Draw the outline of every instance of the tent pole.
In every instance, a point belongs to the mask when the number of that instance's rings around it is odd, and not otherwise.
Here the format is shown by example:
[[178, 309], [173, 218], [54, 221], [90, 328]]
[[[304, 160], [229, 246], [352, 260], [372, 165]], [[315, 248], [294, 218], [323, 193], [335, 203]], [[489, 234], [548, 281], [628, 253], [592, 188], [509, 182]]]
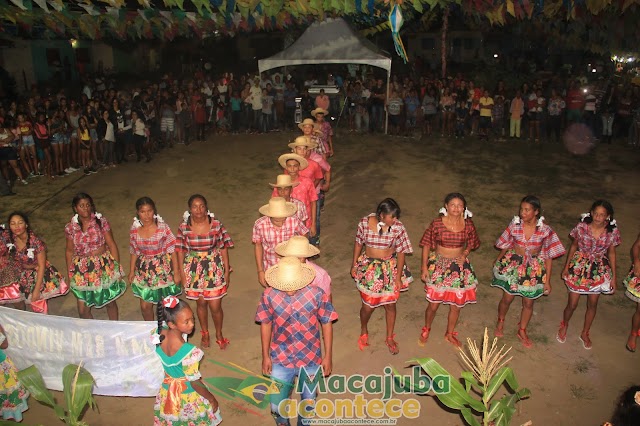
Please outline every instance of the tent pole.
[[385, 102], [385, 106], [384, 104], [385, 110], [385, 135], [389, 134], [388, 133], [388, 111], [387, 104], [390, 94], [390, 70], [389, 68], [387, 75], [387, 88]]

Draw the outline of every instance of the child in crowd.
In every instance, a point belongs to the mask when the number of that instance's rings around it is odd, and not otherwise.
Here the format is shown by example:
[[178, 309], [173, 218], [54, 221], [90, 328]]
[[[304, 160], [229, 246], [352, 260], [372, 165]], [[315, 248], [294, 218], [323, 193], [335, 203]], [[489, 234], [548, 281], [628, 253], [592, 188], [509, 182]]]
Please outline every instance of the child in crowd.
[[22, 413], [28, 409], [28, 403], [29, 393], [18, 380], [17, 373], [18, 371], [10, 358], [3, 352], [8, 346], [8, 341], [4, 329], [0, 325], [0, 367], [2, 371], [2, 375], [0, 375], [0, 412], [3, 420], [13, 420], [17, 422], [22, 422]]

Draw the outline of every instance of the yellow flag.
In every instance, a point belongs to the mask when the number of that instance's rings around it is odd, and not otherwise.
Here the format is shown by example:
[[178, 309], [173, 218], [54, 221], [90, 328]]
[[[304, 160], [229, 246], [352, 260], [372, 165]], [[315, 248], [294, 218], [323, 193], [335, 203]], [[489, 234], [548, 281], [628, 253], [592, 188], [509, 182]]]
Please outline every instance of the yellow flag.
[[507, 12], [513, 16], [514, 17], [515, 17], [515, 13], [513, 1], [511, 0], [507, 0], [506, 5], [507, 3]]

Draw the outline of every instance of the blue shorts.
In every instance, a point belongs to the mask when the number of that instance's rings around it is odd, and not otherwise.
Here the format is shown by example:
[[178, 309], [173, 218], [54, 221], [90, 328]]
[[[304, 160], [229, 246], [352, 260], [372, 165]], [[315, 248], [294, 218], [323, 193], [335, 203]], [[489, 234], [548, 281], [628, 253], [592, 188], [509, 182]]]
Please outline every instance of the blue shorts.
[[35, 146], [35, 142], [33, 136], [31, 135], [27, 135], [29, 136], [23, 136], [22, 138], [22, 142], [24, 146]]
[[64, 135], [60, 133], [54, 133], [51, 139], [51, 143], [52, 145], [56, 145], [64, 143], [65, 135]]

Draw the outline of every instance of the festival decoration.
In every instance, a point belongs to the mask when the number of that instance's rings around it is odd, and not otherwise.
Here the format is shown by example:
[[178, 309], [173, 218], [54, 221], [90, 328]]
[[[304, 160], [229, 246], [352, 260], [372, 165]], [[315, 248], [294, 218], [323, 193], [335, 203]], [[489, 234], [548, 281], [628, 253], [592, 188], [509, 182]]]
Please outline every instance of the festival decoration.
[[[399, 33], [402, 26], [404, 22], [401, 10], [398, 3], [392, 5], [391, 10], [389, 14], [389, 23], [396, 52], [403, 60], [405, 64], [408, 60], [406, 51]], [[401, 5], [401, 0], [398, 0], [400, 3]]]

